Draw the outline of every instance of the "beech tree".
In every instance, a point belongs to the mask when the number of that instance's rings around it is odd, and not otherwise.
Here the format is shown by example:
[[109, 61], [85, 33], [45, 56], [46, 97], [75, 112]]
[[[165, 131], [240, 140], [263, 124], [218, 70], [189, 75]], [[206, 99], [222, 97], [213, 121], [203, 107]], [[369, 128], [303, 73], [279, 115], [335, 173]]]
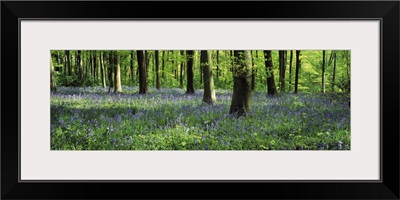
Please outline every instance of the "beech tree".
[[56, 82], [54, 76], [54, 67], [51, 55], [50, 57], [50, 65], [51, 69], [50, 80], [50, 86], [51, 92], [55, 92], [57, 90], [56, 86]]
[[298, 85], [299, 75], [299, 71], [301, 63], [300, 64], [301, 60], [300, 62], [301, 51], [300, 50], [296, 50], [296, 65], [295, 80], [295, 89], [294, 93], [298, 93]]
[[201, 66], [203, 70], [204, 84], [204, 89], [203, 102], [209, 103], [210, 104], [214, 104], [216, 100], [215, 92], [214, 88], [214, 84], [212, 72], [212, 68], [211, 51], [209, 50], [202, 50], [201, 53]]
[[276, 89], [274, 77], [273, 70], [273, 66], [271, 50], [265, 50], [264, 53], [265, 62], [267, 77], [267, 94], [273, 96], [277, 95], [277, 91]]
[[187, 50], [186, 52], [187, 62], [186, 67], [187, 65], [186, 75], [187, 73], [187, 87], [186, 94], [193, 94], [195, 93], [193, 80], [194, 78], [193, 64], [195, 63], [193, 62], [194, 56], [194, 51], [192, 50]]
[[251, 77], [252, 63], [251, 52], [248, 50], [245, 51], [241, 50], [235, 50], [234, 53], [234, 78], [233, 92], [232, 101], [230, 108], [229, 114], [231, 114], [237, 117], [246, 116], [248, 111], [250, 110], [251, 83]]
[[146, 65], [145, 55], [145, 51], [141, 50], [137, 50], [137, 56], [139, 72], [139, 94], [147, 94], [148, 92], [147, 80]]
[[120, 93], [122, 92], [121, 81], [120, 64], [120, 57], [118, 53], [118, 51], [114, 51], [114, 71], [115, 69], [114, 76], [115, 76], [114, 79], [114, 93]]

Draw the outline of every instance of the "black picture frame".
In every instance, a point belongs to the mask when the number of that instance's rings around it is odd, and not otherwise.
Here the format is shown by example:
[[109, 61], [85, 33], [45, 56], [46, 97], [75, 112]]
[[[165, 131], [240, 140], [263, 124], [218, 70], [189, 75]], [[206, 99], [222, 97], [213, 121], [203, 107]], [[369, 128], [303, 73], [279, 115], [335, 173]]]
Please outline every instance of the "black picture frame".
[[[212, 1], [76, 1], [1, 1], [1, 103], [2, 107], [1, 122], [1, 199], [8, 199], [151, 199], [207, 199], [211, 198], [238, 199], [393, 199], [399, 199], [399, 57], [399, 1]], [[148, 19], [266, 19], [337, 19], [341, 20], [356, 19], [380, 19], [382, 23], [381, 28], [381, 117], [381, 144], [382, 148], [381, 161], [381, 181], [376, 182], [360, 181], [355, 182], [283, 181], [170, 181], [114, 182], [78, 181], [42, 182], [19, 182], [19, 144], [18, 137], [20, 130], [20, 83], [19, 56], [20, 47], [19, 40], [19, 21], [21, 19], [107, 19], [111, 18]]]

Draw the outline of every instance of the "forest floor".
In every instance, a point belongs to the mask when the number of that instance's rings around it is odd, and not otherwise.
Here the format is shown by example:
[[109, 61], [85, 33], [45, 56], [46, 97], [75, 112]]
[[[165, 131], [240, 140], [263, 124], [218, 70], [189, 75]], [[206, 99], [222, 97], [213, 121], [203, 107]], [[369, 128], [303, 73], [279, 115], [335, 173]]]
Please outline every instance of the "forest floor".
[[56, 92], [51, 94], [51, 150], [58, 150], [350, 150], [350, 108], [348, 104], [349, 95], [343, 94], [282, 93], [277, 97], [268, 97], [265, 92], [253, 92], [251, 98], [251, 110], [248, 117], [234, 118], [228, 114], [233, 91], [216, 89], [216, 105], [209, 105], [202, 102], [203, 90], [196, 90], [196, 94], [186, 96], [184, 90], [176, 88], [169, 89], [165, 88], [158, 90], [150, 87], [148, 96], [135, 94], [137, 87], [123, 87], [124, 94], [109, 94], [106, 89], [99, 87], [89, 87], [75, 88], [59, 87]]

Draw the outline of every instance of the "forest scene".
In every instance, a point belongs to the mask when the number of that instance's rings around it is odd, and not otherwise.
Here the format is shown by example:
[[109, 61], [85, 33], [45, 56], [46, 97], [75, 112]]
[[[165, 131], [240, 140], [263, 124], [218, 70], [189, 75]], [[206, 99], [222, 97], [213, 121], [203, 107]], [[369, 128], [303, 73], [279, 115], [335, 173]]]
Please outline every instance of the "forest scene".
[[351, 59], [350, 50], [223, 50], [50, 50], [50, 115], [50, 150], [56, 150], [350, 150], [350, 69]]

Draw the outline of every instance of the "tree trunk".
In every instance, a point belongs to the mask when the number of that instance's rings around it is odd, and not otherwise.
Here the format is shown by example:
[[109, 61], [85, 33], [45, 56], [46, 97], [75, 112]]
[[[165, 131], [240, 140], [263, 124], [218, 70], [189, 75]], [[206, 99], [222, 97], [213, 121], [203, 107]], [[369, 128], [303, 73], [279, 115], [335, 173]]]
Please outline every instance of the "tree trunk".
[[285, 77], [286, 63], [286, 59], [285, 52], [287, 51], [280, 50], [279, 53], [279, 83], [280, 83], [279, 87], [281, 92], [284, 92], [285, 90]]
[[148, 79], [149, 64], [149, 54], [150, 56], [149, 51], [144, 51], [145, 59], [146, 73], [146, 79]]
[[97, 81], [97, 61], [96, 56], [97, 58], [96, 53], [96, 51], [93, 50], [92, 52], [92, 56], [93, 70], [93, 77], [95, 81], [96, 83]]
[[72, 70], [70, 60], [70, 51], [68, 50], [65, 51], [66, 59], [66, 67], [68, 71], [68, 75], [71, 76], [72, 74]]
[[114, 71], [115, 69], [114, 76], [114, 93], [122, 93], [121, 81], [120, 68], [120, 57], [118, 53], [118, 51], [114, 51]]
[[148, 92], [146, 74], [146, 66], [145, 55], [145, 51], [141, 50], [137, 50], [137, 55], [139, 70], [139, 94], [147, 94]]
[[155, 52], [155, 59], [156, 75], [156, 89], [160, 89], [160, 79], [159, 64], [159, 52], [157, 49]]
[[209, 50], [202, 50], [201, 53], [201, 66], [203, 67], [204, 81], [204, 89], [203, 102], [205, 102], [209, 104], [214, 104], [216, 100], [215, 92], [214, 88], [214, 84], [212, 72], [212, 64], [211, 51]]
[[113, 54], [111, 50], [109, 53], [109, 66], [108, 70], [109, 84], [109, 88], [108, 92], [110, 93], [111, 92], [111, 88], [114, 88], [114, 63]]
[[271, 50], [265, 50], [264, 52], [266, 69], [267, 75], [267, 79], [268, 95], [272, 95], [273, 96], [277, 95], [277, 92], [274, 79], [273, 67], [272, 56]]
[[336, 67], [336, 52], [334, 52], [334, 64], [333, 71], [332, 86], [332, 92], [334, 92], [335, 82]]
[[293, 50], [291, 50], [290, 53], [290, 64], [289, 68], [290, 66], [289, 71], [289, 91], [291, 90], [291, 86], [292, 82], [291, 83], [292, 77], [292, 68], [293, 54]]
[[253, 52], [251, 51], [252, 64], [251, 75], [251, 91], [254, 91], [255, 89], [255, 73], [256, 75], [255, 70], [254, 63]]
[[[182, 59], [180, 66], [180, 87], [183, 88], [183, 75], [184, 63], [183, 59]], [[180, 51], [181, 57], [181, 58], [184, 58], [185, 54], [184, 56], [184, 51], [182, 50]]]
[[232, 69], [235, 71], [234, 76], [234, 81], [232, 101], [230, 108], [229, 114], [232, 114], [237, 117], [246, 116], [248, 111], [250, 110], [251, 85], [251, 71], [252, 69], [251, 52], [248, 50], [244, 51], [234, 51], [235, 62], [233, 67], [237, 69]]
[[296, 65], [295, 80], [295, 89], [294, 93], [298, 93], [298, 85], [299, 73], [301, 62], [300, 64], [301, 60], [300, 62], [301, 51], [300, 50], [296, 50]]
[[105, 73], [104, 58], [104, 53], [102, 50], [100, 53], [100, 60], [101, 68], [102, 84], [103, 88], [106, 88], [106, 80], [105, 75], [106, 71]]
[[216, 50], [216, 62], [217, 62], [216, 66], [217, 64], [216, 69], [217, 73], [216, 71], [217, 79], [218, 79], [220, 75], [219, 70], [220, 72], [219, 65], [219, 50]]
[[201, 56], [201, 51], [200, 53], [200, 87], [203, 83], [203, 67], [201, 63], [202, 63]]
[[164, 80], [165, 74], [164, 76], [165, 64], [165, 53], [167, 52], [163, 51], [162, 52], [162, 69], [161, 76]]
[[187, 52], [186, 50], [187, 62], [187, 81], [187, 89], [186, 94], [193, 94], [195, 93], [193, 81], [194, 77], [193, 66], [194, 61], [193, 63], [194, 51], [192, 50], [188, 50]]
[[321, 92], [324, 93], [325, 93], [325, 50], [323, 50], [322, 55], [322, 81]]
[[134, 52], [132, 49], [130, 53], [131, 53], [130, 67], [130, 71], [131, 79], [134, 85], [135, 80], [134, 82], [135, 76], [134, 61]]
[[50, 63], [51, 71], [50, 80], [51, 78], [50, 83], [51, 81], [50, 85], [52, 86], [50, 86], [51, 92], [55, 92], [57, 91], [55, 78], [54, 77], [54, 67], [51, 55], [50, 57]]

